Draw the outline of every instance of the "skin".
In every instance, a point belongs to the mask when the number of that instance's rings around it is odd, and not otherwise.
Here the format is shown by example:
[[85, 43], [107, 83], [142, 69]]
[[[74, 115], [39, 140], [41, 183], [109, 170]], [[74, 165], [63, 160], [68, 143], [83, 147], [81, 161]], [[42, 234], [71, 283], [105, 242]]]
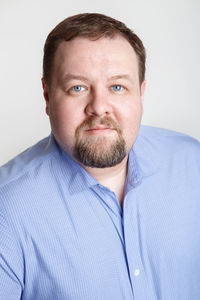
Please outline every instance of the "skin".
[[109, 151], [111, 143], [118, 139], [118, 135], [117, 131], [104, 124], [99, 124], [102, 118], [107, 117], [119, 127], [126, 144], [126, 156], [120, 163], [113, 167], [107, 168], [94, 168], [82, 166], [102, 184], [113, 190], [122, 206], [124, 185], [126, 179], [128, 154], [137, 136], [141, 121], [143, 110], [143, 100], [145, 88], [145, 80], [140, 86], [138, 71], [138, 63], [136, 55], [130, 44], [122, 37], [118, 35], [113, 38], [101, 38], [95, 41], [92, 41], [86, 38], [78, 37], [68, 42], [62, 42], [58, 47], [55, 54], [52, 72], [50, 87], [43, 81], [44, 96], [46, 101], [46, 111], [49, 116], [53, 133], [57, 141], [64, 150], [74, 159], [73, 150], [77, 137], [76, 132], [77, 128], [88, 118], [95, 117], [95, 124], [90, 128], [83, 128], [79, 133], [79, 137], [84, 140], [95, 141], [98, 145], [97, 151]]

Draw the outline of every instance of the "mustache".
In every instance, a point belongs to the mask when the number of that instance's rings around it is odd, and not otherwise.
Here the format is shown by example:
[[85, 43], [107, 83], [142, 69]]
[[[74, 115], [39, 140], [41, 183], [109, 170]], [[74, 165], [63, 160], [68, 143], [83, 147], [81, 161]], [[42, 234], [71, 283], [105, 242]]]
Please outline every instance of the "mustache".
[[120, 127], [117, 122], [112, 119], [109, 117], [106, 116], [101, 118], [97, 117], [90, 117], [85, 120], [80, 124], [76, 130], [76, 134], [80, 133], [80, 131], [85, 130], [91, 129], [97, 127], [99, 125], [104, 125], [111, 129], [117, 130], [118, 134], [122, 134], [122, 131]]

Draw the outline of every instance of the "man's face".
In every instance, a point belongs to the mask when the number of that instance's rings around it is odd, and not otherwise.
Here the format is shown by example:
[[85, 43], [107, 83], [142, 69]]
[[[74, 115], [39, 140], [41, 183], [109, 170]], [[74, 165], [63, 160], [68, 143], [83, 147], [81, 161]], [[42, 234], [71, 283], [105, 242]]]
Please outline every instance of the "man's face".
[[117, 36], [111, 39], [107, 38], [103, 38], [93, 41], [86, 38], [78, 37], [68, 42], [62, 42], [59, 46], [55, 54], [51, 78], [51, 85], [49, 89], [43, 81], [47, 115], [49, 115], [53, 134], [60, 145], [68, 154], [86, 166], [102, 168], [114, 166], [126, 158], [137, 136], [140, 125], [142, 114], [142, 103], [145, 86], [145, 82], [140, 86], [139, 81], [137, 57], [131, 45], [122, 36]]

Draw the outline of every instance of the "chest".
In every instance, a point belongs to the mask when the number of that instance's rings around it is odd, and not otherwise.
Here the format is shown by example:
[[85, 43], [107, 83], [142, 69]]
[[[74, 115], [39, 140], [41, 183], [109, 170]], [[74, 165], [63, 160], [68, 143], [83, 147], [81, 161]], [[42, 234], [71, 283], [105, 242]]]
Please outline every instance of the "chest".
[[49, 210], [43, 211], [37, 220], [31, 219], [31, 230], [26, 226], [27, 233], [24, 251], [25, 257], [25, 284], [24, 299], [137, 299], [167, 299], [186, 299], [187, 295], [191, 295], [191, 281], [194, 293], [200, 293], [197, 283], [200, 275], [199, 251], [200, 247], [200, 217], [199, 190], [186, 188], [183, 190], [178, 187], [167, 186], [163, 188], [154, 186], [152, 178], [152, 184], [144, 184], [128, 193], [124, 201], [124, 210], [122, 216], [115, 208], [110, 195], [104, 193], [94, 197], [89, 194], [83, 194], [82, 198], [66, 198], [64, 204], [58, 204], [53, 213]]

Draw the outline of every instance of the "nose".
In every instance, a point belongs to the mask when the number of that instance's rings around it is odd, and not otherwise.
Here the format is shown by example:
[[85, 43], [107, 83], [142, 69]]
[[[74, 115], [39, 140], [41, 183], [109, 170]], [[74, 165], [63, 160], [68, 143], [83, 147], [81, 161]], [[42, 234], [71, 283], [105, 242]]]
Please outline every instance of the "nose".
[[110, 103], [109, 99], [109, 95], [102, 89], [95, 90], [91, 91], [90, 97], [86, 106], [85, 111], [88, 116], [96, 116], [101, 117], [105, 115], [109, 115], [112, 111], [111, 103]]

